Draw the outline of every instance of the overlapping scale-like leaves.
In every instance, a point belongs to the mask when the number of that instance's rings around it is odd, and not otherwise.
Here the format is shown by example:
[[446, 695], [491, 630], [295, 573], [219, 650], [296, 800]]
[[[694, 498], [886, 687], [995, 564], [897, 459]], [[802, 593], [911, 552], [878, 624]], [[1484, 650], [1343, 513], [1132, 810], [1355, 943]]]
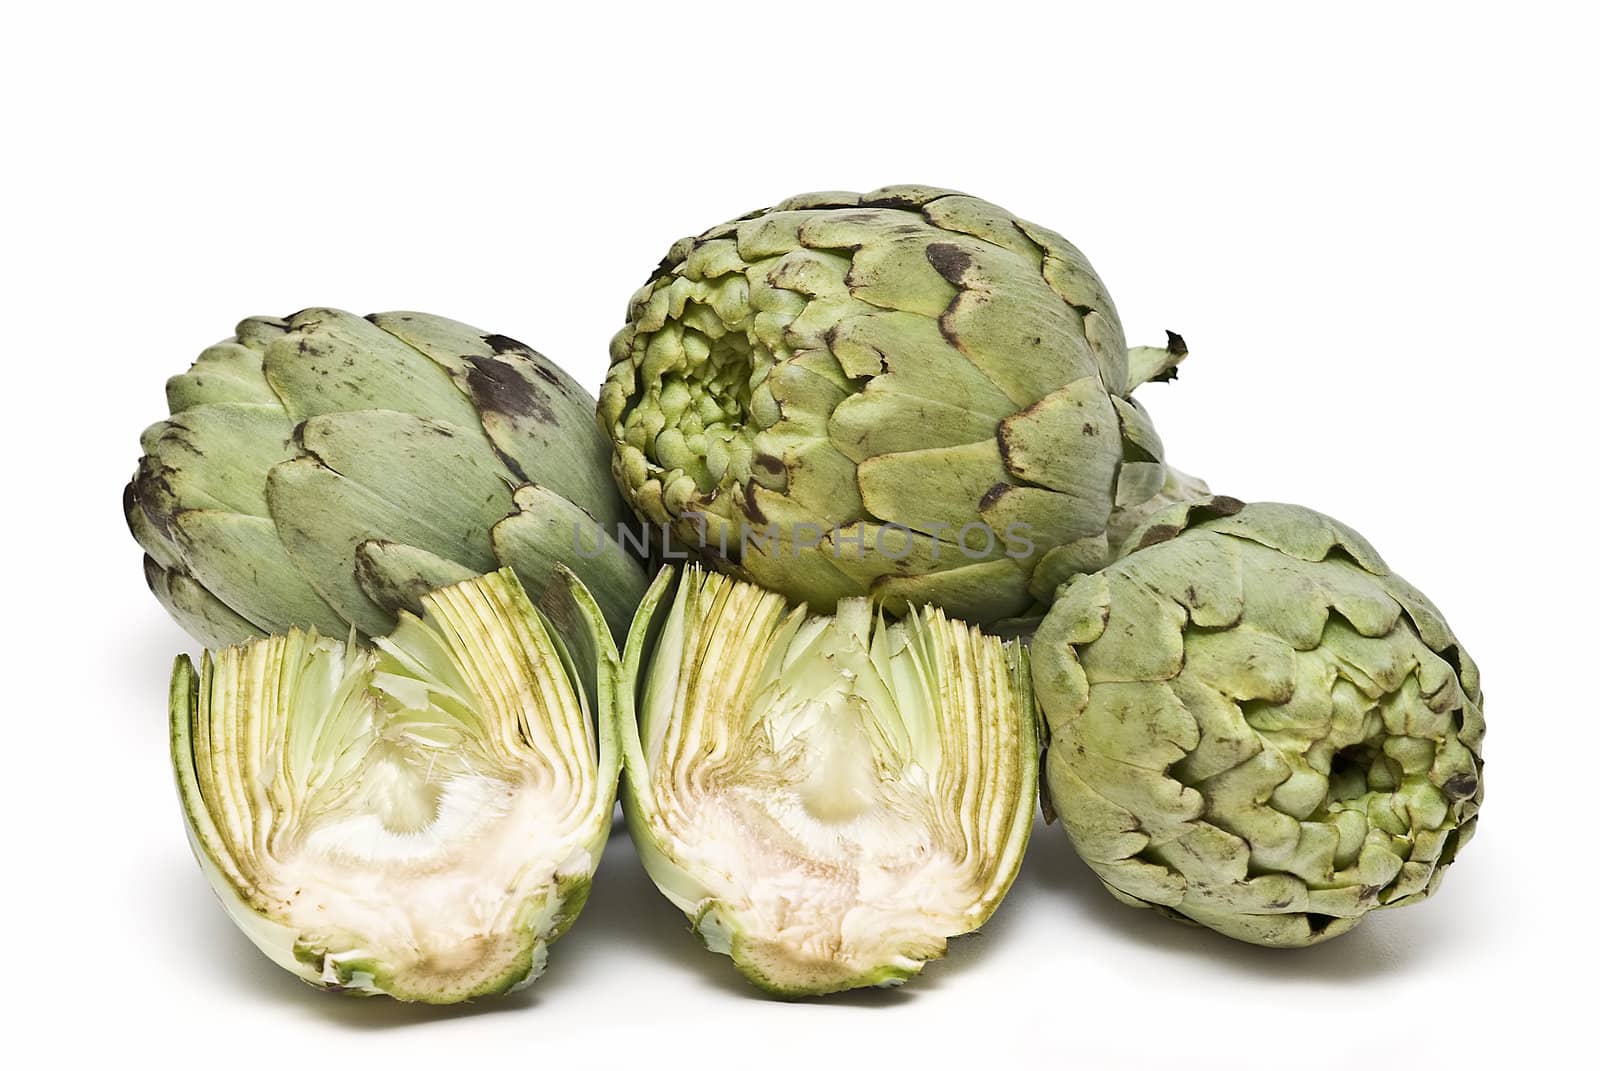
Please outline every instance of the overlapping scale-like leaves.
[[1101, 572], [1079, 577], [1066, 586], [1035, 636], [1032, 648], [1035, 688], [1049, 731], [1045, 776], [1048, 798], [1080, 854], [1118, 898], [1187, 918], [1242, 940], [1281, 946], [1306, 945], [1348, 931], [1369, 911], [1428, 897], [1472, 832], [1482, 797], [1481, 750], [1484, 728], [1478, 670], [1429, 601], [1393, 573], [1364, 539], [1335, 521], [1299, 506], [1207, 499], [1170, 507], [1133, 536], [1134, 551]]
[[1114, 305], [1084, 256], [1064, 239], [976, 198], [945, 190], [899, 185], [867, 194], [825, 193], [802, 196], [679, 242], [629, 306], [628, 323], [612, 342], [612, 368], [601, 393], [599, 422], [615, 442], [614, 475], [634, 509], [718, 566], [825, 610], [842, 597], [870, 595], [894, 612], [927, 602], [979, 624], [1023, 614], [1044, 604], [1060, 581], [1109, 560], [1106, 530], [1114, 510], [1149, 500], [1164, 480], [1161, 443], [1130, 391], [1142, 381], [1167, 375], [1186, 351], [1175, 336], [1166, 350], [1127, 351]]
[[146, 576], [159, 599], [189, 632], [214, 647], [299, 626], [339, 636], [352, 625], [367, 635], [383, 635], [401, 609], [419, 610], [422, 593], [509, 564], [535, 593], [551, 582], [555, 562], [569, 562], [594, 593], [620, 636], [648, 580], [616, 540], [625, 511], [609, 476], [609, 445], [593, 426], [593, 399], [549, 360], [515, 340], [421, 313], [382, 313], [365, 318], [330, 309], [308, 309], [287, 319], [253, 318], [240, 323], [234, 338], [205, 350], [189, 371], [168, 381], [169, 418], [145, 431], [142, 458], [124, 501], [129, 524], [146, 553]]

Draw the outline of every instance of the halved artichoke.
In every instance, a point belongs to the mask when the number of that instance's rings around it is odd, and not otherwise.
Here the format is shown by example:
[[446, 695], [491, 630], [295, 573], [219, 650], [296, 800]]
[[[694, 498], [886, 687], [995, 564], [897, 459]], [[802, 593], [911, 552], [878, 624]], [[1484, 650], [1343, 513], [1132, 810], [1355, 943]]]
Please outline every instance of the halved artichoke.
[[198, 674], [187, 656], [176, 660], [171, 687], [171, 752], [190, 838], [202, 868], [237, 925], [275, 962], [316, 986], [441, 1004], [508, 991], [531, 982], [544, 968], [547, 945], [574, 922], [611, 826], [620, 758], [614, 733], [619, 658], [598, 606], [580, 582], [561, 569], [536, 610], [509, 569], [427, 594], [422, 619], [403, 612], [393, 633], [363, 648], [299, 630], [204, 655]]
[[641, 606], [627, 643], [620, 724], [625, 766], [624, 811], [645, 866], [662, 892], [689, 917], [707, 948], [726, 954], [756, 986], [787, 997], [898, 984], [944, 953], [947, 938], [978, 928], [994, 911], [1017, 873], [1030, 830], [1038, 770], [1034, 714], [1024, 651], [925, 607], [889, 624], [862, 598], [841, 600], [833, 617], [815, 616], [756, 586], [691, 568], [668, 599], [672, 570], [662, 570]]

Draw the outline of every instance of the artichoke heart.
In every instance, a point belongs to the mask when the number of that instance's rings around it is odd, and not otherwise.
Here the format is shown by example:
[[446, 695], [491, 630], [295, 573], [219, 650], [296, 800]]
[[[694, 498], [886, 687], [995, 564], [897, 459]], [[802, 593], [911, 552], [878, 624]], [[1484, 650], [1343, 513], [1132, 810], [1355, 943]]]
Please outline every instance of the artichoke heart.
[[176, 661], [171, 690], [171, 750], [190, 837], [201, 866], [235, 922], [274, 962], [317, 986], [434, 1004], [510, 991], [532, 981], [544, 968], [547, 946], [569, 926], [582, 906], [611, 824], [620, 759], [615, 740], [615, 701], [620, 661], [598, 605], [572, 574], [560, 573], [536, 609], [508, 569], [426, 594], [421, 619], [403, 610], [394, 632], [367, 647], [297, 630], [204, 654], [198, 672], [186, 656]]
[[889, 624], [862, 598], [842, 600], [832, 617], [815, 616], [756, 586], [690, 567], [669, 599], [672, 571], [664, 570], [646, 597], [629, 635], [621, 724], [625, 766], [624, 811], [647, 870], [665, 895], [692, 919], [697, 935], [763, 989], [789, 997], [900, 983], [943, 953], [947, 938], [974, 930], [995, 910], [1017, 872], [1029, 833], [1038, 770], [1034, 718], [1024, 650], [925, 608]]
[[1418, 902], [1433, 893], [1475, 828], [1482, 797], [1483, 702], [1477, 667], [1429, 599], [1392, 572], [1363, 537], [1326, 516], [1298, 506], [1210, 498], [1172, 505], [1130, 536], [1125, 558], [1065, 586], [1033, 638], [1031, 667], [1048, 737], [1045, 777], [1048, 799], [1081, 856], [1118, 899], [1266, 946], [1307, 946], [1349, 931], [1372, 910]]

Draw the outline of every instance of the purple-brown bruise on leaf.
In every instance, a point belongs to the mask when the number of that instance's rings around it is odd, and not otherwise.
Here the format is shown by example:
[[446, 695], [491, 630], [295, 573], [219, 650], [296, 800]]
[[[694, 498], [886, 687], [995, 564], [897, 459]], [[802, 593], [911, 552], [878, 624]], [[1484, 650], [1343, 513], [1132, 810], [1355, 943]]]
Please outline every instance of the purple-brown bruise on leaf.
[[[925, 202], [921, 199], [902, 195], [888, 195], [875, 198], [864, 199], [860, 202], [862, 207], [902, 210], [916, 210], [921, 208]], [[829, 207], [824, 205], [816, 207]]]
[[935, 242], [929, 244], [926, 249], [926, 257], [931, 266], [949, 283], [959, 288], [966, 271], [971, 267], [972, 259], [971, 254], [952, 243]]
[[531, 417], [552, 424], [556, 419], [555, 413], [545, 398], [536, 391], [530, 382], [508, 363], [481, 356], [464, 356], [472, 369], [468, 374], [468, 385], [475, 403], [480, 409], [493, 411], [512, 416]]
[[526, 344], [508, 336], [499, 334], [490, 334], [482, 336], [484, 342], [497, 354], [503, 354], [513, 352], [531, 356], [535, 355], [535, 351]]
[[171, 524], [175, 511], [162, 510], [158, 503], [164, 501], [173, 504], [177, 496], [167, 475], [170, 470], [164, 467], [158, 467], [149, 456], [141, 459], [137, 474], [128, 489], [146, 517], [162, 535], [172, 540]]
[[1238, 513], [1246, 507], [1244, 501], [1228, 496], [1214, 496], [1188, 504], [1183, 522], [1157, 525], [1146, 529], [1134, 550], [1143, 549], [1175, 538], [1188, 528], [1210, 520], [1231, 516]]
[[979, 503], [979, 509], [980, 513], [990, 510], [1007, 494], [1014, 489], [1013, 485], [1003, 482], [998, 482], [989, 488], [981, 497]]
[[1135, 549], [1138, 550], [1168, 541], [1178, 536], [1184, 530], [1179, 526], [1171, 523], [1149, 527], [1144, 533]]
[[766, 526], [768, 519], [758, 506], [755, 500], [756, 490], [759, 485], [752, 478], [747, 481], [739, 502], [741, 510], [748, 519], [758, 525]]

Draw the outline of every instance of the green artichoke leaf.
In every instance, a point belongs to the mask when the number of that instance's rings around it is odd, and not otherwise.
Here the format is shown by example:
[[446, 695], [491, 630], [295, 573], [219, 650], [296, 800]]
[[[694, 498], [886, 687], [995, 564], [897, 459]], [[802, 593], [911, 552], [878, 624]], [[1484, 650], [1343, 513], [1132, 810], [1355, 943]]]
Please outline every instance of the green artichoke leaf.
[[[923, 318], [898, 312], [853, 317], [842, 321], [833, 338], [833, 350], [847, 375], [872, 377], [865, 388], [841, 399], [828, 418], [828, 435], [848, 457], [858, 462], [879, 454], [977, 442], [993, 437], [995, 422], [1004, 420], [1015, 410], [1010, 401], [939, 334], [936, 324]], [[907, 355], [886, 366], [885, 352]]]
[[[1027, 561], [1008, 552], [998, 536], [992, 548], [976, 540], [971, 547], [957, 545], [955, 532], [944, 531], [938, 539], [902, 526], [855, 523], [819, 533], [815, 526], [798, 532], [795, 541], [750, 539], [745, 544], [738, 571], [743, 576], [797, 600], [803, 591], [823, 591], [825, 605], [866, 589], [876, 603], [892, 614], [903, 614], [911, 604], [933, 603], [953, 614], [1016, 616], [1033, 606], [1027, 589]], [[773, 508], [782, 498], [763, 495], [759, 498], [761, 514], [776, 523], [767, 530], [782, 529], [783, 513]], [[887, 573], [874, 555], [891, 558], [900, 571]]]
[[233, 341], [263, 355], [264, 362], [266, 351], [290, 330], [292, 317], [287, 319], [267, 316], [252, 316], [240, 321], [235, 328], [235, 335]]
[[264, 632], [281, 632], [301, 623], [336, 634], [345, 628], [339, 614], [304, 580], [280, 539], [272, 519], [219, 510], [186, 509], [173, 517], [171, 529], [192, 577], [226, 605], [250, 607], [252, 624]]
[[258, 517], [269, 516], [260, 474], [272, 465], [294, 456], [291, 423], [279, 407], [249, 403], [216, 403], [187, 409], [152, 427], [144, 437], [145, 456], [135, 483], [143, 508], [159, 524], [165, 524], [172, 514], [187, 507], [231, 511]]
[[1091, 572], [1103, 566], [1115, 555], [1110, 552], [1109, 528], [1106, 533], [1080, 537], [1051, 545], [1039, 559], [1028, 582], [1027, 591], [1040, 605], [1048, 605], [1052, 595], [1076, 576]]
[[383, 313], [370, 316], [371, 322], [421, 352], [447, 371], [461, 392], [470, 399], [494, 448], [524, 482], [537, 472], [541, 483], [595, 516], [614, 531], [625, 515], [609, 476], [609, 450], [595, 436], [569, 434], [572, 427], [586, 427], [593, 418], [594, 399], [552, 361], [525, 344], [503, 335], [486, 335], [472, 327], [445, 318], [416, 313]]
[[227, 605], [187, 574], [177, 569], [164, 567], [152, 556], [146, 555], [144, 559], [145, 578], [148, 586], [159, 602], [187, 633], [209, 646], [222, 646], [236, 641], [238, 637], [255, 638], [265, 634], [255, 624], [237, 614]]
[[948, 193], [923, 203], [923, 211], [930, 223], [942, 230], [967, 235], [1029, 261], [1037, 271], [1042, 266], [1046, 252], [1017, 226], [1014, 218], [999, 207], [975, 197], [954, 193]]
[[[122, 508], [130, 533], [145, 551], [146, 558], [163, 570], [185, 571], [181, 558], [181, 552], [168, 533], [159, 528], [147, 511], [136, 488], [141, 473], [137, 470], [134, 479], [124, 488]], [[141, 464], [141, 471], [146, 467]]]
[[[1057, 232], [1019, 218], [1014, 225], [1044, 253], [1041, 273], [1048, 286], [1069, 305], [1084, 310], [1085, 317], [1093, 316], [1115, 334], [1110, 337], [1117, 343], [1101, 355], [1113, 359], [1107, 370], [1107, 387], [1119, 395], [1133, 385], [1127, 382], [1126, 349], [1121, 340], [1120, 320], [1108, 291], [1084, 254]], [[1122, 372], [1117, 374], [1119, 364]]]
[[[810, 543], [831, 543], [832, 539], [852, 540], [857, 536], [870, 539], [872, 534], [856, 524], [830, 533], [815, 526], [795, 532], [797, 537], [786, 542], [774, 537], [748, 540], [739, 552], [738, 574], [792, 599], [802, 599], [804, 593], [815, 593], [824, 604], [832, 605], [840, 599], [851, 597], [861, 590], [861, 581], [848, 570], [858, 557], [847, 550], [838, 554], [810, 552]], [[781, 496], [753, 487], [753, 513], [765, 520], [767, 532], [797, 530], [782, 523], [786, 516], [796, 517], [796, 526], [809, 523], [809, 514], [792, 506]], [[740, 533], [736, 530], [728, 540], [730, 548], [737, 547]], [[887, 538], [894, 538], [899, 534], [891, 532]], [[701, 548], [704, 557], [708, 548]]]
[[[894, 237], [874, 237], [863, 244], [852, 258], [851, 295], [868, 307], [923, 316], [938, 325], [941, 317], [961, 293], [960, 289], [932, 264], [927, 254], [930, 242], [945, 237], [944, 232], [929, 231]], [[802, 232], [801, 241], [815, 241], [819, 235], [834, 231], [836, 227], [809, 226]], [[848, 236], [849, 231], [834, 240]]]
[[571, 569], [594, 595], [615, 636], [624, 637], [650, 581], [641, 564], [616, 542], [615, 531], [553, 490], [528, 484], [514, 492], [515, 511], [494, 525], [490, 534], [496, 558], [512, 567], [528, 591], [542, 592], [561, 568]]
[[1099, 375], [1099, 363], [1084, 332], [1082, 315], [1045, 287], [1017, 287], [1006, 285], [1010, 277], [1035, 270], [1008, 252], [980, 242], [930, 243], [927, 255], [944, 277], [962, 291], [938, 319], [941, 332], [1021, 409], [1035, 404], [1065, 381]]
[[368, 596], [353, 565], [360, 547], [373, 540], [404, 544], [450, 558], [475, 574], [496, 568], [488, 530], [512, 511], [511, 487], [503, 481], [504, 469], [479, 435], [396, 411], [366, 410], [314, 418], [302, 426], [300, 435], [306, 455], [274, 466], [266, 476], [268, 502], [284, 549], [339, 614], [370, 635], [382, 634], [392, 613]]
[[1176, 378], [1178, 366], [1189, 352], [1183, 337], [1169, 330], [1167, 346], [1161, 347], [1141, 346], [1128, 349], [1128, 376], [1130, 389], [1152, 381], [1162, 381]]
[[597, 606], [577, 578], [565, 573], [535, 608], [507, 569], [439, 590], [423, 597], [424, 616], [402, 612], [394, 632], [370, 646], [352, 646], [301, 629], [204, 654], [198, 669], [184, 656], [175, 663], [171, 691], [171, 752], [187, 829], [201, 868], [234, 921], [269, 958], [311, 984], [354, 994], [385, 994], [403, 1000], [446, 1004], [520, 988], [543, 972], [549, 943], [565, 931], [581, 908], [610, 827], [620, 763], [615, 723], [621, 662]]
[[288, 319], [289, 331], [270, 345], [264, 356], [264, 375], [292, 421], [298, 424], [314, 416], [366, 410], [394, 410], [460, 427], [478, 428], [478, 417], [471, 402], [429, 357], [362, 317], [334, 309], [307, 309]]
[[312, 418], [300, 427], [299, 438], [304, 454], [332, 471], [417, 514], [419, 524], [437, 532], [442, 539], [463, 543], [479, 538], [510, 510], [512, 484], [503, 465], [477, 429], [465, 429], [435, 420], [384, 410], [365, 410]]
[[881, 576], [873, 582], [874, 598], [890, 612], [903, 613], [911, 606], [929, 604], [947, 608], [953, 616], [965, 612], [970, 617], [1005, 619], [1021, 616], [1034, 606], [1027, 589], [1027, 570], [1014, 558], [998, 558], [991, 561], [969, 561], [943, 569], [900, 576]]
[[1394, 574], [1365, 540], [1338, 522], [1301, 506], [1179, 496], [1128, 535], [1124, 557], [1063, 587], [1030, 646], [1035, 692], [1049, 732], [1044, 793], [1078, 851], [1118, 898], [1206, 926], [1238, 939], [1271, 946], [1307, 946], [1348, 931], [1373, 909], [1418, 901], [1431, 894], [1473, 831], [1482, 797], [1482, 700], [1476, 667], [1432, 606]]
[[[1146, 502], [1118, 508], [1113, 511], [1106, 534], [1108, 544], [1113, 552], [1106, 560], [1131, 551], [1130, 537], [1143, 531], [1153, 517], [1177, 504], [1188, 503], [1199, 504], [1217, 514], [1243, 506], [1237, 500], [1212, 495], [1206, 482], [1166, 464], [1162, 487]], [[1064, 577], [1056, 582], [1060, 584], [1071, 577]]]
[[994, 912], [1016, 873], [1030, 831], [1038, 763], [1025, 651], [929, 609], [917, 609], [892, 624], [861, 598], [842, 600], [833, 616], [815, 616], [756, 586], [690, 567], [675, 584], [671, 569], [662, 570], [641, 604], [625, 648], [621, 730], [624, 769], [623, 810], [647, 870], [662, 892], [684, 912], [709, 950], [728, 955], [749, 980], [772, 994], [797, 996], [901, 983], [943, 952], [949, 938], [976, 929]]
[[[969, 524], [982, 526], [974, 508], [994, 487], [1007, 485], [1007, 473], [999, 444], [992, 439], [953, 447], [937, 447], [906, 453], [879, 455], [861, 463], [856, 469], [863, 505], [877, 518], [934, 536], [942, 529], [950, 533], [947, 542], [960, 543], [959, 530]], [[998, 548], [1001, 541], [994, 532], [974, 533], [983, 542]]]
[[1007, 545], [1007, 556], [1016, 560], [1026, 580], [1030, 567], [1036, 571], [1044, 555], [1085, 544], [1094, 549], [1084, 566], [1071, 570], [1071, 575], [1099, 568], [1107, 560], [1105, 535], [1095, 524], [1087, 522], [1082, 516], [1060, 509], [1060, 493], [1043, 488], [1002, 483], [990, 489], [980, 501], [979, 519]]
[[[855, 486], [856, 465], [814, 425], [792, 424], [786, 418], [755, 438], [755, 464], [774, 466], [782, 471], [781, 489], [787, 499], [808, 511], [808, 515], [829, 526], [847, 521], [861, 511], [864, 492]], [[668, 508], [679, 516], [691, 510], [697, 497], [697, 489], [691, 482], [684, 481], [685, 498], [681, 502], [668, 497]], [[758, 484], [780, 484], [779, 478], [764, 479], [759, 475], [752, 478]]]
[[261, 350], [236, 342], [223, 342], [205, 349], [187, 372], [170, 378], [167, 383], [167, 399], [172, 413], [178, 413], [204, 405], [234, 403], [277, 406], [277, 398], [263, 376], [263, 358]]
[[[1105, 453], [1099, 439], [1119, 435], [1118, 411], [1096, 377], [1086, 377], [1067, 384], [1000, 422], [998, 441], [1008, 471], [1019, 480], [1061, 492], [1096, 505], [1094, 517], [1104, 512], [1109, 516], [1113, 490], [1119, 468], [1116, 456]], [[1091, 525], [1082, 535], [1094, 533]]]
[[423, 611], [422, 597], [433, 590], [470, 579], [477, 574], [470, 568], [417, 547], [380, 539], [372, 539], [360, 543], [355, 550], [356, 576], [361, 589], [371, 601], [390, 613], [397, 614], [403, 609], [419, 616]]

